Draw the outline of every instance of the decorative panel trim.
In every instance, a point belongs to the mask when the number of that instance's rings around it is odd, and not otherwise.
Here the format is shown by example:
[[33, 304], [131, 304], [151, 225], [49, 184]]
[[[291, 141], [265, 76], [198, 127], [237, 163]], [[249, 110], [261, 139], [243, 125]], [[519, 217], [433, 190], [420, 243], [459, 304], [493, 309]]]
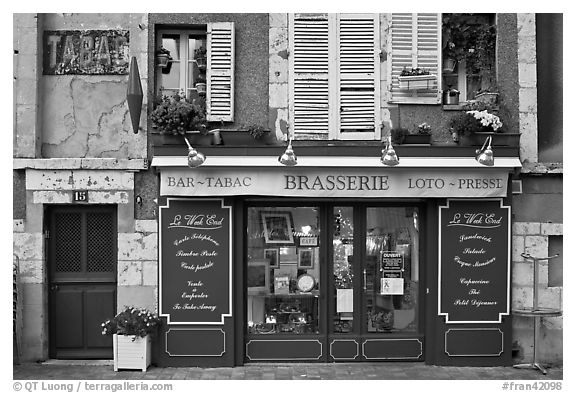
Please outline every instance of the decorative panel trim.
[[[335, 339], [330, 343], [330, 355], [333, 359], [338, 360], [355, 360], [359, 355], [359, 346], [357, 341], [352, 339], [345, 340], [341, 340]], [[352, 342], [356, 344], [356, 354], [355, 356], [351, 358], [339, 357], [335, 357], [332, 352], [332, 347], [335, 342]]]
[[[445, 333], [445, 352], [448, 356], [453, 357], [461, 357], [484, 356], [484, 357], [488, 356], [492, 356], [499, 357], [504, 351], [504, 333], [498, 328], [465, 328], [459, 329], [449, 328]], [[501, 335], [501, 345], [499, 353], [487, 354], [451, 354], [448, 350], [448, 334], [452, 331], [490, 331], [490, 330], [494, 331], [498, 331]]]
[[[246, 344], [246, 357], [250, 360], [280, 361], [285, 360], [319, 360], [323, 355], [323, 346], [320, 340], [249, 340]], [[249, 345], [254, 342], [289, 342], [293, 343], [300, 342], [317, 342], [320, 346], [320, 354], [316, 358], [312, 357], [302, 357], [298, 358], [294, 357], [286, 357], [264, 358], [253, 358], [248, 354], [250, 353], [249, 349]]]
[[[412, 359], [416, 360], [421, 358], [423, 354], [423, 342], [419, 339], [366, 339], [362, 344], [362, 353], [365, 358], [369, 360], [393, 360]], [[417, 341], [420, 346], [420, 352], [417, 356], [397, 357], [370, 357], [366, 356], [365, 345], [369, 342], [375, 342], [377, 341], [385, 341], [389, 342], [398, 341]]]
[[[165, 334], [165, 351], [169, 356], [174, 357], [180, 357], [184, 356], [189, 357], [222, 357], [226, 351], [225, 352], [226, 344], [226, 334], [223, 329], [200, 329], [192, 328], [186, 329], [188, 328], [169, 328]], [[178, 331], [183, 331], [218, 331], [222, 333], [222, 349], [220, 353], [208, 354], [173, 354], [169, 352], [168, 347], [168, 334], [172, 331]], [[219, 348], [214, 348], [217, 350]]]

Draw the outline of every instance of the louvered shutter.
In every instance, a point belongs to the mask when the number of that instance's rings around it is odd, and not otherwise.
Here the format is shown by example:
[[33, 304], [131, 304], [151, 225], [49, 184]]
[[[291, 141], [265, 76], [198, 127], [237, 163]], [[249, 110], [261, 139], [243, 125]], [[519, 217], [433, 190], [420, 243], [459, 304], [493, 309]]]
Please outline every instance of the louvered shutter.
[[234, 113], [234, 24], [228, 22], [208, 23], [208, 36], [207, 40], [208, 44], [207, 56], [208, 60], [207, 75], [207, 97], [206, 101], [207, 109], [207, 119], [210, 121], [233, 121]]
[[[389, 91], [389, 100], [393, 102], [424, 104], [435, 104], [440, 103], [441, 95], [439, 84], [441, 77], [440, 59], [441, 53], [441, 14], [433, 13], [393, 13], [390, 18], [391, 22], [388, 47], [389, 59], [388, 75]], [[406, 90], [400, 89], [398, 77], [404, 67], [409, 68], [424, 68], [437, 77], [433, 90]]]
[[329, 28], [328, 14], [297, 14], [290, 17], [291, 24], [290, 57], [290, 116], [292, 120], [293, 130], [296, 137], [306, 135], [319, 138], [327, 138], [329, 130]]
[[379, 23], [378, 16], [373, 14], [339, 14], [338, 19], [338, 79], [339, 101], [339, 139], [379, 139], [379, 89]]

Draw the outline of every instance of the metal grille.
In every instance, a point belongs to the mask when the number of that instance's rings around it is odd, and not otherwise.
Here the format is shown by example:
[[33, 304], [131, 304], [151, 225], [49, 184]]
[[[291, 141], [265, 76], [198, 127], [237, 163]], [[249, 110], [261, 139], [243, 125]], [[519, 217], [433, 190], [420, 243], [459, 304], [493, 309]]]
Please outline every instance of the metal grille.
[[59, 213], [55, 214], [55, 235], [57, 239], [55, 243], [55, 272], [80, 272], [82, 267], [81, 258], [82, 247], [81, 246], [81, 221], [82, 215], [79, 213], [73, 213], [68, 212], [64, 213]]
[[114, 226], [112, 214], [107, 213], [88, 213], [86, 218], [87, 234], [87, 272], [114, 272], [115, 253], [113, 232]]

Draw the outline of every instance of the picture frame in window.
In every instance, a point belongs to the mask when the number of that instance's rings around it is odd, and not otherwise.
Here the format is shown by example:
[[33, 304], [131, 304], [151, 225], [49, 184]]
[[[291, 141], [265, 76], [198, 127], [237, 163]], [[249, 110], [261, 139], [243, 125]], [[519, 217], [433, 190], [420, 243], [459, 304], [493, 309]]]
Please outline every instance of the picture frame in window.
[[290, 212], [275, 212], [265, 211], [261, 213], [261, 219], [264, 231], [265, 244], [284, 244], [293, 245], [294, 243], [293, 227], [292, 222], [292, 216]]
[[269, 262], [266, 260], [254, 260], [248, 262], [246, 275], [247, 279], [247, 290], [248, 294], [268, 294], [270, 289], [270, 271]]
[[268, 260], [269, 262], [269, 266], [272, 268], [278, 268], [279, 266], [279, 249], [277, 248], [270, 248], [268, 249], [264, 249], [264, 259]]
[[312, 249], [299, 249], [298, 252], [298, 260], [297, 265], [298, 269], [313, 269], [314, 267], [314, 250]]

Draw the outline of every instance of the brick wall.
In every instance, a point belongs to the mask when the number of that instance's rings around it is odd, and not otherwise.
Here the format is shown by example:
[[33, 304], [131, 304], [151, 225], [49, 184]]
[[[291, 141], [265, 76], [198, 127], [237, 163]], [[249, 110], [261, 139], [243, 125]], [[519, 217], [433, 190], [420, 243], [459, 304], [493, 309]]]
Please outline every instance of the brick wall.
[[[513, 224], [512, 251], [512, 309], [532, 307], [533, 299], [533, 263], [523, 258], [520, 254], [525, 253], [537, 257], [545, 257], [549, 255], [548, 246], [548, 240], [549, 236], [563, 235], [563, 224], [553, 223], [527, 222], [516, 222]], [[561, 364], [563, 360], [562, 337], [563, 317], [541, 318], [538, 358], [542, 363]], [[533, 318], [513, 316], [513, 338], [514, 344], [520, 350], [514, 362], [531, 362], [533, 354]], [[549, 261], [541, 261], [538, 266], [539, 272], [539, 307], [562, 308], [563, 287], [548, 287], [548, 275]]]

